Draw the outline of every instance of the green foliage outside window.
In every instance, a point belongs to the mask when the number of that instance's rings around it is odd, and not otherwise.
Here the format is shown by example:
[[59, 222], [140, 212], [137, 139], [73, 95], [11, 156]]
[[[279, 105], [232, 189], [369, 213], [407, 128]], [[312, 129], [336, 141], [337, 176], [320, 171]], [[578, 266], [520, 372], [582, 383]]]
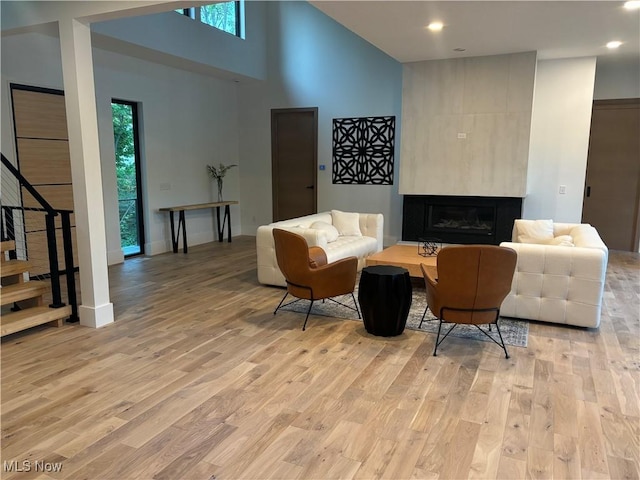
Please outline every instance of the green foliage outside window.
[[121, 237], [121, 247], [138, 246], [137, 203], [137, 191], [135, 157], [135, 151], [133, 127], [132, 107], [126, 104], [112, 103], [112, 110], [116, 169]]
[[209, 25], [234, 35], [238, 35], [237, 26], [237, 2], [233, 1], [200, 6], [200, 18], [201, 22]]
[[215, 4], [206, 5], [199, 7], [192, 7], [184, 9], [175, 9], [176, 12], [186, 16], [200, 21], [200, 22], [234, 35], [240, 36], [239, 17], [239, 1], [229, 1]]

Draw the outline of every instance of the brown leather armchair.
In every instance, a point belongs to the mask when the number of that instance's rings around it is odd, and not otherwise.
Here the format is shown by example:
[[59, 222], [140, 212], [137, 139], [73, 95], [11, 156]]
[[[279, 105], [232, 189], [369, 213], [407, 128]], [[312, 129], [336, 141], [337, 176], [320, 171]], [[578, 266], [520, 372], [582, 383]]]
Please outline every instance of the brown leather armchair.
[[[328, 299], [346, 307], [355, 310], [360, 318], [360, 314], [353, 293], [355, 286], [357, 267], [357, 257], [350, 257], [328, 264], [326, 254], [321, 247], [309, 247], [304, 237], [286, 230], [274, 228], [273, 233], [277, 262], [279, 267], [285, 278], [287, 285], [287, 291], [274, 312], [274, 316], [282, 306], [285, 299], [290, 294], [298, 298], [292, 302], [288, 302], [285, 306], [303, 299], [310, 300], [304, 324], [302, 330], [305, 330], [308, 318], [312, 307], [315, 300]], [[351, 293], [355, 308], [343, 304], [330, 297]]]
[[[510, 248], [488, 245], [463, 245], [446, 247], [439, 251], [437, 258], [437, 267], [421, 264], [426, 287], [427, 306], [439, 320], [438, 332], [433, 356], [436, 356], [438, 347], [458, 324], [470, 324], [475, 326], [497, 344], [503, 348], [506, 358], [509, 358], [498, 324], [501, 304], [510, 291], [517, 258], [516, 251]], [[500, 343], [478, 325], [487, 323], [491, 332], [491, 325], [495, 323]], [[442, 323], [454, 324], [440, 340]]]

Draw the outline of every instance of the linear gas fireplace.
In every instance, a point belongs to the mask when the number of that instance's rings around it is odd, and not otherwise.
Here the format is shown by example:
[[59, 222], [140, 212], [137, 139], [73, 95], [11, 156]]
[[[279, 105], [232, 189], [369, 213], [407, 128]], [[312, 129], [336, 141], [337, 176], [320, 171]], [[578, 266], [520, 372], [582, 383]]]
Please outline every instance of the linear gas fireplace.
[[486, 197], [405, 195], [404, 198], [402, 239], [406, 241], [417, 241], [422, 238], [436, 238], [445, 243], [472, 244], [498, 244], [503, 241], [510, 241], [514, 220], [521, 217], [522, 199], [511, 197]]

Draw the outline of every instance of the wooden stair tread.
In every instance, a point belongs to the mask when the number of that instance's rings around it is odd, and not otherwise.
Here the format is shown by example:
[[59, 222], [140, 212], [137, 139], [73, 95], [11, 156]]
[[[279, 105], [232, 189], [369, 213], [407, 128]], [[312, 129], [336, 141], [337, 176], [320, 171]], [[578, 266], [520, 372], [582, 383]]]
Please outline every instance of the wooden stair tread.
[[13, 240], [6, 240], [8, 241], [4, 241], [0, 242], [0, 252], [4, 252], [12, 250], [15, 250], [15, 241]]
[[0, 317], [0, 336], [4, 336], [36, 326], [54, 321], [68, 317], [71, 313], [71, 306], [67, 306], [55, 309], [47, 306], [41, 306], [29, 308], [19, 311], [5, 314]]
[[1, 305], [8, 305], [19, 301], [37, 297], [42, 295], [48, 293], [50, 289], [50, 285], [47, 283], [39, 281], [31, 281], [29, 282], [20, 283], [4, 286], [0, 290], [0, 295]]
[[14, 275], [21, 274], [30, 270], [30, 263], [25, 260], [10, 260], [8, 261], [2, 262], [1, 273], [1, 277], [3, 278]]

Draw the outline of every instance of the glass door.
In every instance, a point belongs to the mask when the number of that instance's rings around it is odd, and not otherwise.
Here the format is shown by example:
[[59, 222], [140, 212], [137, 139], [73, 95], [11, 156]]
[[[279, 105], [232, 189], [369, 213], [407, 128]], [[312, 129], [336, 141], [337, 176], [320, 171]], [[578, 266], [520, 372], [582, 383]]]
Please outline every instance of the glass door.
[[137, 107], [136, 103], [113, 99], [112, 104], [112, 115], [114, 135], [115, 158], [118, 194], [120, 227], [121, 247], [125, 257], [144, 253], [144, 236], [142, 210], [141, 172], [138, 136]]

